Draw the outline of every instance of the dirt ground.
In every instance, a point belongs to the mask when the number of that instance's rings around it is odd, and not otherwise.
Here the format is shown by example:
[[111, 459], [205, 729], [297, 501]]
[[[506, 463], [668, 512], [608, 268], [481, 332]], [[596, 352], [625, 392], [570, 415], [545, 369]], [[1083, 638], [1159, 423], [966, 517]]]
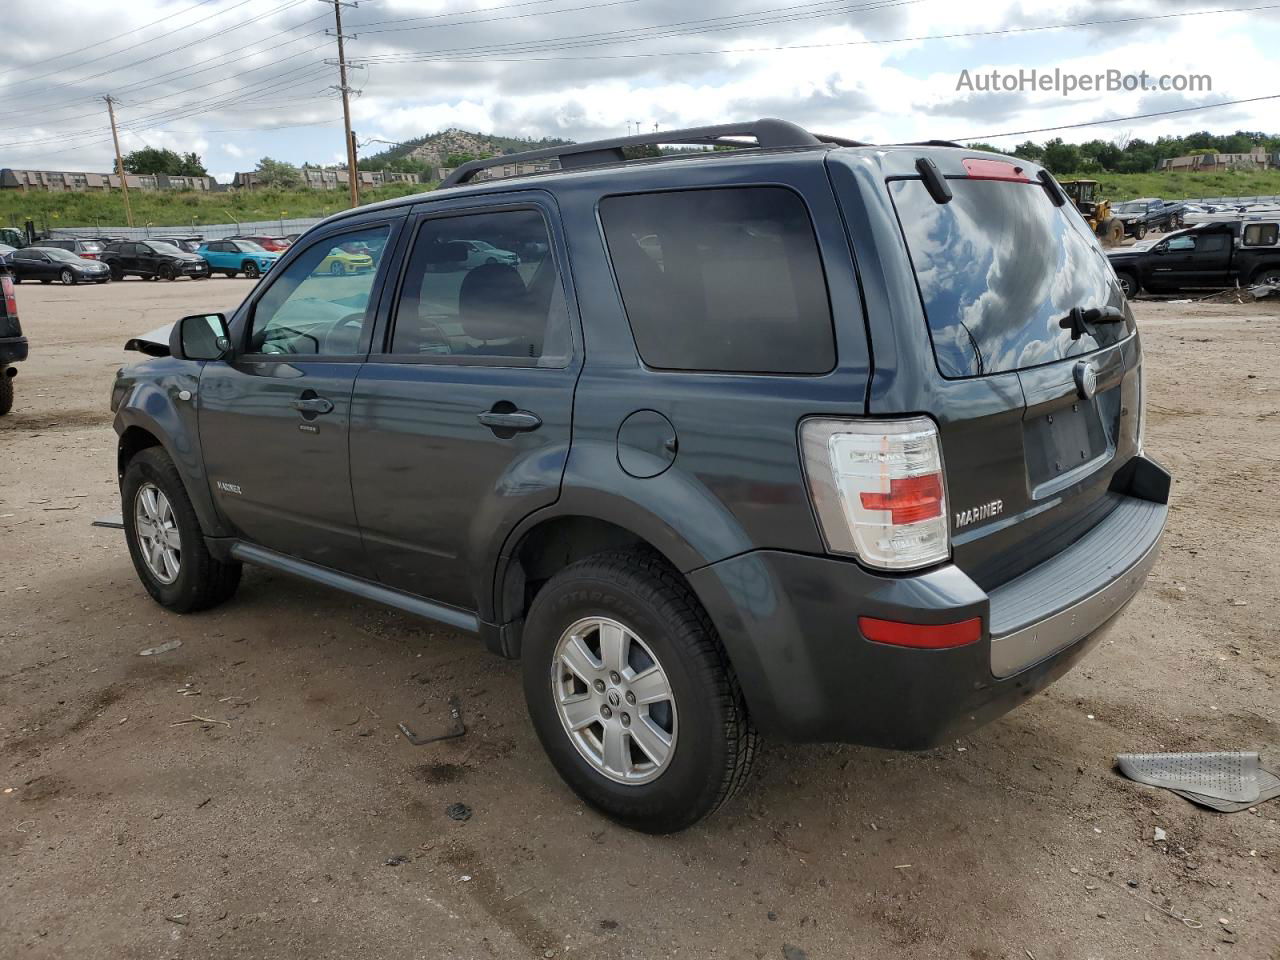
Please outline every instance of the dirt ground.
[[[716, 817], [677, 837], [653, 838], [624, 831], [585, 808], [554, 775], [526, 721], [517, 668], [450, 631], [279, 576], [249, 569], [234, 601], [204, 615], [175, 617], [151, 602], [136, 580], [120, 532], [90, 527], [90, 519], [118, 511], [108, 393], [125, 339], [183, 315], [236, 304], [249, 282], [217, 279], [68, 288], [22, 284], [17, 293], [32, 352], [17, 381], [17, 407], [0, 427], [0, 956], [18, 958], [653, 958], [967, 958], [971, 960], [1234, 957], [1280, 960], [1280, 800], [1231, 816], [1205, 811], [1170, 793], [1131, 784], [1111, 770], [1118, 751], [1250, 749], [1280, 763], [1277, 604], [1280, 599], [1280, 305], [1136, 304], [1150, 369], [1148, 447], [1178, 478], [1166, 545], [1150, 582], [1103, 646], [1049, 691], [967, 739], [925, 754], [767, 743], [749, 790]], [[402, 720], [421, 733], [445, 726], [448, 696], [458, 695], [469, 731], [461, 739], [413, 747], [396, 730]], [[138, 651], [173, 639], [182, 646], [149, 658]], [[469, 804], [470, 820], [449, 819], [452, 803]]]

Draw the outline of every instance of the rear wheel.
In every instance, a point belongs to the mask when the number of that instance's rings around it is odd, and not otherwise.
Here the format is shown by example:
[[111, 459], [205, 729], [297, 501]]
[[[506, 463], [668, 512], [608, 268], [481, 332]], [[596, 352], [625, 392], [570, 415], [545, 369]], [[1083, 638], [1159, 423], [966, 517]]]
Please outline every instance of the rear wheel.
[[124, 278], [124, 273], [117, 265], [110, 265], [111, 278], [115, 281], [122, 281]]
[[1271, 266], [1265, 266], [1256, 271], [1251, 278], [1251, 284], [1255, 285], [1262, 284], [1267, 284], [1280, 286], [1280, 266], [1275, 265]]
[[14, 400], [14, 386], [13, 377], [9, 376], [7, 370], [0, 369], [0, 416], [7, 414], [12, 408]]
[[522, 663], [525, 694], [534, 728], [558, 773], [585, 801], [626, 826], [652, 833], [669, 833], [689, 827], [721, 806], [739, 790], [748, 777], [757, 742], [739, 685], [712, 624], [684, 580], [655, 553], [613, 550], [574, 563], [553, 577], [539, 592], [529, 612], [523, 636]]
[[253, 279], [259, 278], [260, 270], [257, 264], [251, 261], [246, 261], [243, 265], [243, 271], [246, 278]]
[[238, 562], [217, 560], [207, 549], [198, 520], [177, 470], [161, 447], [151, 447], [136, 455], [126, 467], [122, 488], [123, 517], [127, 543], [135, 569], [145, 588], [158, 603], [176, 612], [190, 612], [214, 606], [228, 599], [237, 590], [242, 568]]

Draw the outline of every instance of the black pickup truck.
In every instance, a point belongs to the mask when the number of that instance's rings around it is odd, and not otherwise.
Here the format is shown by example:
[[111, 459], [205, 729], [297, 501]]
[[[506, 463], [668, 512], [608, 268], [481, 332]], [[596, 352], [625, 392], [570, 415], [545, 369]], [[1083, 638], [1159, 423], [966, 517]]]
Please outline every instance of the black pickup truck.
[[1186, 288], [1214, 288], [1236, 284], [1280, 283], [1280, 221], [1229, 221], [1200, 224], [1170, 235], [1151, 245], [1108, 250], [1107, 255], [1126, 295], [1132, 298], [1141, 291], [1170, 292]]
[[1158, 198], [1140, 198], [1111, 205], [1112, 215], [1123, 222], [1125, 234], [1140, 240], [1150, 231], [1167, 231], [1181, 228], [1185, 205], [1181, 202], [1168, 203]]

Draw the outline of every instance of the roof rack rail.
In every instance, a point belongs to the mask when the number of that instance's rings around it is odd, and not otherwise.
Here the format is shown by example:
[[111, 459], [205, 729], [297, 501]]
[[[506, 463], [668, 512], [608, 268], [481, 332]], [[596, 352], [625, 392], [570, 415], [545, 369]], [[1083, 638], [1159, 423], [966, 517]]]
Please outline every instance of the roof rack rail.
[[717, 146], [743, 146], [740, 138], [755, 138], [757, 149], [816, 146], [826, 143], [838, 146], [862, 146], [857, 142], [835, 137], [815, 135], [792, 123], [777, 119], [764, 118], [752, 121], [666, 131], [574, 144], [570, 144], [471, 161], [456, 168], [439, 184], [442, 189], [467, 183], [482, 170], [506, 164], [558, 160], [561, 169], [567, 170], [622, 162], [626, 160], [624, 149], [669, 144], [683, 144]]

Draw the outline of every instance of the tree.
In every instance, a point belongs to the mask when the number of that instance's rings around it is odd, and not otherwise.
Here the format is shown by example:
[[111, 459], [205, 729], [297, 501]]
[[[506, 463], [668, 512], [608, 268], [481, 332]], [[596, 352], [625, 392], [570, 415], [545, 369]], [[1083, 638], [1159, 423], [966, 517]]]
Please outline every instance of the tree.
[[1013, 154], [1018, 157], [1036, 163], [1043, 161], [1044, 149], [1038, 144], [1031, 141], [1026, 141], [1014, 148]]
[[263, 157], [256, 166], [255, 173], [262, 186], [286, 189], [298, 187], [301, 183], [301, 174], [298, 168], [291, 164], [268, 157]]
[[1075, 145], [1065, 143], [1061, 138], [1053, 138], [1044, 144], [1044, 151], [1042, 163], [1053, 173], [1058, 175], [1071, 173], [1076, 170], [1080, 163], [1080, 153]]
[[181, 155], [172, 150], [152, 147], [145, 147], [125, 155], [123, 161], [126, 171], [138, 174], [181, 176], [207, 176], [207, 172], [198, 154], [191, 152]]

